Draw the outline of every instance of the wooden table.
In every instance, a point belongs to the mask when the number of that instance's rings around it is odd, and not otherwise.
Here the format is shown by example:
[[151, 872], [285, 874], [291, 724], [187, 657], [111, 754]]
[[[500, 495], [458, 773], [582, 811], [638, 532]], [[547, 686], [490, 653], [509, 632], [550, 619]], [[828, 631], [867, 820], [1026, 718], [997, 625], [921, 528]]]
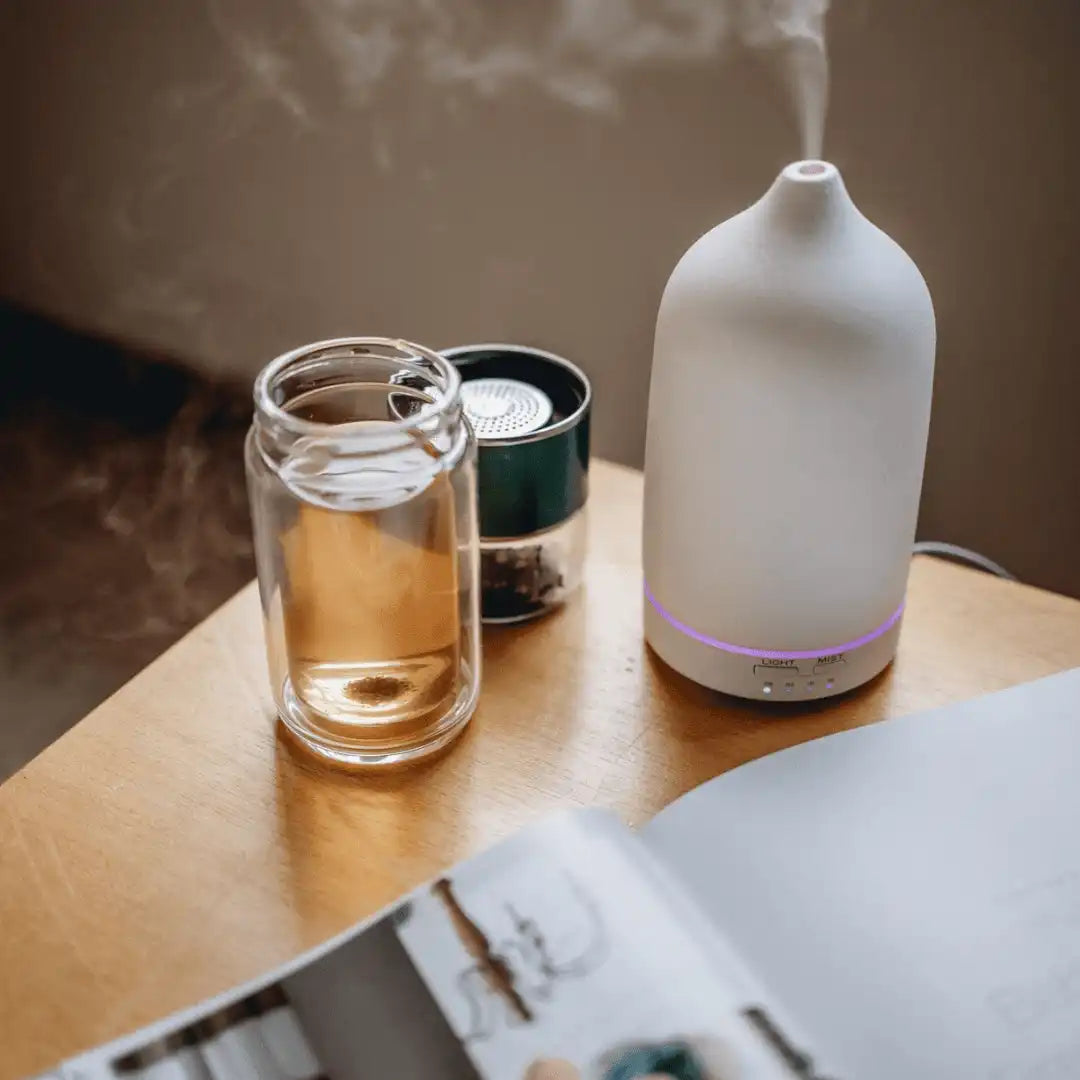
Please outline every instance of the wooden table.
[[587, 588], [566, 610], [541, 622], [487, 634], [481, 707], [463, 739], [443, 758], [405, 773], [367, 778], [332, 771], [294, 749], [276, 729], [267, 689], [256, 591], [249, 586], [0, 788], [0, 1078], [19, 1077], [255, 975], [372, 913], [439, 870], [559, 807], [599, 804], [639, 823], [675, 797], [723, 770], [811, 737], [962, 699], [1080, 664], [1080, 603], [930, 559], [915, 560], [899, 657], [890, 671], [859, 692], [823, 706], [746, 705], [701, 690], [663, 667], [642, 644], [639, 545], [642, 477], [636, 472], [597, 462], [594, 472]]

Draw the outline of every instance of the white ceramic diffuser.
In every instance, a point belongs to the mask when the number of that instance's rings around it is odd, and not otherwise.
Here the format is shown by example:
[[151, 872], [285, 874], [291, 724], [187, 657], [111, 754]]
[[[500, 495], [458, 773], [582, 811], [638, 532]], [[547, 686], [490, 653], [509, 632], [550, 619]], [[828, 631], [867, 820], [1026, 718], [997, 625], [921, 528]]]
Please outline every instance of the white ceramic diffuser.
[[707, 687], [749, 698], [813, 699], [840, 693], [871, 679], [892, 660], [899, 634], [920, 492], [929, 420], [935, 343], [935, 317], [925, 281], [907, 253], [856, 209], [834, 165], [808, 160], [787, 166], [760, 202], [708, 232], [685, 253], [666, 286], [657, 321], [648, 418], [644, 516], [645, 632], [649, 644], [669, 665]]

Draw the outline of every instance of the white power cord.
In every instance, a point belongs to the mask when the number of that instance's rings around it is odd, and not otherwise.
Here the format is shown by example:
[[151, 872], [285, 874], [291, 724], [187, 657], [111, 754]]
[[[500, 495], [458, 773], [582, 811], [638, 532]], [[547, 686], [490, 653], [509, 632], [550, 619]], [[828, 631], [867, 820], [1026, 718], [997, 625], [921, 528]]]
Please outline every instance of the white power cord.
[[913, 554], [926, 554], [939, 556], [968, 564], [1006, 580], [1017, 581], [1017, 577], [995, 561], [980, 553], [955, 544], [939, 541], [922, 541], [914, 543]]

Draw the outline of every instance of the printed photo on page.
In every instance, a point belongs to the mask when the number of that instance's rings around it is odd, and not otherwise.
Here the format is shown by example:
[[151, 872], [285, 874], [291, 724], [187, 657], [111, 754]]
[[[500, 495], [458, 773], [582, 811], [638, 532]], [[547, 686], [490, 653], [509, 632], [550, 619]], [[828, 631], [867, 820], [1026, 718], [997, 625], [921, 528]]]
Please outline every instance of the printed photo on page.
[[616, 1080], [658, 1075], [691, 1080], [742, 1080], [799, 1075], [780, 1067], [775, 1051], [763, 1042], [749, 991], [716, 967], [717, 954], [665, 900], [664, 885], [633, 862], [617, 839], [578, 827], [562, 831], [557, 840], [537, 830], [473, 861], [414, 896], [396, 921], [397, 933], [480, 1075], [486, 1078]]

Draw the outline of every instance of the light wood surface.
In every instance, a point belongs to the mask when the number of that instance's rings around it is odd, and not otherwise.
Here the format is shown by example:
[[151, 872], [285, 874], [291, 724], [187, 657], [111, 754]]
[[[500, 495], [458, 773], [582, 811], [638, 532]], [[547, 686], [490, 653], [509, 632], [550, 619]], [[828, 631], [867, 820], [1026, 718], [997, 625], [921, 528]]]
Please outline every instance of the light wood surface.
[[441, 759], [408, 772], [371, 778], [332, 771], [295, 750], [276, 729], [267, 689], [257, 594], [249, 586], [0, 789], [0, 1078], [23, 1076], [253, 976], [372, 913], [436, 872], [560, 806], [603, 805], [636, 824], [700, 782], [743, 762], [809, 738], [991, 691], [1080, 664], [1080, 603], [936, 561], [915, 559], [899, 656], [891, 669], [865, 689], [824, 706], [744, 705], [697, 688], [663, 667], [642, 644], [639, 550], [641, 476], [600, 462], [593, 469], [587, 587], [563, 612], [536, 623], [486, 634], [482, 704], [466, 735]]

